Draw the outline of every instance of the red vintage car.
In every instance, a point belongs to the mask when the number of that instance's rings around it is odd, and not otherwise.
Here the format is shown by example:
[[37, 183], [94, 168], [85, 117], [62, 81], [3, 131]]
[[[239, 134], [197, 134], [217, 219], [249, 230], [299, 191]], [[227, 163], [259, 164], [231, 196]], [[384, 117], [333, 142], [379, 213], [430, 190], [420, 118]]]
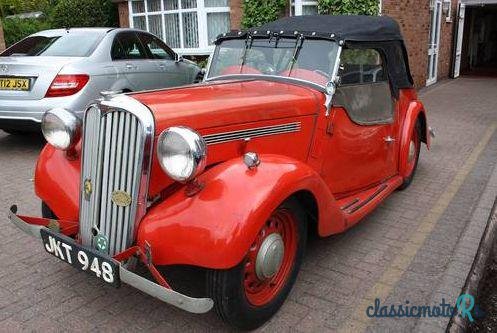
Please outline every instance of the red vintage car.
[[[429, 146], [430, 134], [425, 111], [414, 90], [404, 43], [396, 21], [386, 17], [344, 16], [308, 16], [285, 18], [248, 31], [235, 31], [219, 36], [204, 83], [192, 86], [123, 95], [108, 95], [87, 109], [83, 125], [72, 113], [62, 109], [48, 110], [43, 119], [43, 132], [48, 142], [36, 165], [35, 192], [42, 201], [43, 218], [20, 216], [13, 205], [10, 220], [26, 232], [42, 239], [46, 252], [117, 287], [123, 282], [168, 303], [194, 313], [204, 313], [215, 307], [221, 318], [235, 327], [246, 329], [258, 327], [272, 316], [283, 303], [296, 279], [304, 255], [308, 233], [315, 230], [322, 237], [343, 232], [357, 223], [396, 190], [406, 188], [412, 181], [417, 165], [422, 141]], [[149, 269], [154, 281], [138, 275], [133, 268], [140, 262]]]

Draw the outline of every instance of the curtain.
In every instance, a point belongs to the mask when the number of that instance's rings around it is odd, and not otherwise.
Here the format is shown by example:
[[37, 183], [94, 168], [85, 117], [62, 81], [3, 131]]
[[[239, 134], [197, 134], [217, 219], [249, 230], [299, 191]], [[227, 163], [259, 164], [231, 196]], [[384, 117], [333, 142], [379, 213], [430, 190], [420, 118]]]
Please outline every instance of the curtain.
[[184, 9], [196, 8], [197, 7], [197, 3], [196, 0], [181, 0], [181, 8]]
[[156, 12], [161, 11], [161, 0], [148, 0], [147, 3], [147, 8], [148, 12]]
[[175, 10], [179, 8], [178, 5], [178, 0], [164, 0], [164, 10]]
[[198, 48], [199, 46], [198, 29], [198, 25], [197, 12], [188, 12], [182, 13], [183, 23], [183, 28], [184, 48]]
[[161, 15], [149, 15], [149, 32], [157, 36], [162, 39], [163, 38], [162, 27], [162, 20]]
[[204, 5], [205, 3], [205, 7], [229, 7], [229, 0], [205, 0]]
[[208, 39], [209, 45], [212, 45], [216, 37], [220, 34], [230, 31], [230, 14], [226, 12], [222, 12], [220, 13], [207, 13], [207, 17]]
[[145, 8], [144, 1], [142, 0], [138, 1], [132, 1], [132, 12], [136, 14], [137, 13], [143, 13], [145, 12]]
[[136, 16], [138, 17], [134, 17], [133, 20], [134, 28], [144, 30], [146, 30], [146, 20], [145, 16]]
[[164, 36], [166, 44], [172, 48], [180, 48], [181, 46], [180, 40], [179, 19], [179, 14], [164, 14], [165, 26], [165, 32]]

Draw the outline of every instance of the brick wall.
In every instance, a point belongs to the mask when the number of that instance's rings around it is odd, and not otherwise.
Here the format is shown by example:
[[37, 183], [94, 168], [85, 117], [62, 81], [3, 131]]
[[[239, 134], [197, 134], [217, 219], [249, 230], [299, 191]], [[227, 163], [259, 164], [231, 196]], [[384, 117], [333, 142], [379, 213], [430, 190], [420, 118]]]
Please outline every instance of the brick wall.
[[[423, 87], [426, 85], [428, 66], [428, 48], [430, 28], [430, 15], [429, 0], [383, 0], [383, 14], [390, 16], [396, 19], [401, 27], [405, 40], [409, 55], [411, 71], [417, 88]], [[453, 42], [454, 26], [457, 21], [456, 16], [457, 4], [457, 0], [452, 0], [452, 22], [446, 24], [445, 15], [442, 15], [439, 56], [438, 71], [438, 80], [450, 77], [453, 55]]]
[[0, 52], [4, 50], [5, 48], [5, 42], [4, 37], [3, 28], [1, 20], [0, 21]]
[[458, 0], [452, 0], [451, 13], [452, 22], [445, 22], [445, 15], [442, 20], [439, 56], [438, 71], [438, 80], [449, 78], [452, 74], [452, 67], [454, 47], [454, 42], [455, 26], [458, 21], [457, 16], [457, 4]]
[[129, 9], [127, 1], [123, 1], [125, 2], [119, 2], [118, 5], [119, 25], [121, 27], [130, 27], [129, 16]]
[[403, 34], [408, 52], [411, 71], [416, 87], [420, 88], [426, 85], [428, 56], [428, 48], [430, 20], [429, 0], [383, 0], [383, 14], [390, 16], [398, 21]]
[[231, 29], [236, 30], [240, 29], [241, 27], [241, 22], [243, 13], [242, 4], [242, 0], [231, 0], [230, 3], [230, 9]]

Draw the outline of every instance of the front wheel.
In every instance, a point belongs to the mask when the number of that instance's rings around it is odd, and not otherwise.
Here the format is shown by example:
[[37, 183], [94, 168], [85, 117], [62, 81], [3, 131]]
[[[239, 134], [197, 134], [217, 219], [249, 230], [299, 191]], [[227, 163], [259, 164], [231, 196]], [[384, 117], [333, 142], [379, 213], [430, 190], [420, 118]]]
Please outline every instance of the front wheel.
[[208, 277], [209, 292], [215, 303], [216, 311], [223, 320], [234, 327], [245, 330], [255, 329], [260, 326], [274, 315], [284, 302], [296, 279], [303, 258], [307, 236], [307, 222], [305, 214], [297, 200], [289, 199], [279, 206], [260, 230], [243, 261], [234, 268], [227, 270], [213, 270], [209, 272]]
[[407, 176], [405, 177], [403, 182], [399, 189], [402, 190], [408, 187], [411, 183], [414, 177], [417, 167], [419, 159], [421, 144], [421, 126], [419, 120], [415, 126], [411, 135], [409, 145], [409, 149], [407, 159]]

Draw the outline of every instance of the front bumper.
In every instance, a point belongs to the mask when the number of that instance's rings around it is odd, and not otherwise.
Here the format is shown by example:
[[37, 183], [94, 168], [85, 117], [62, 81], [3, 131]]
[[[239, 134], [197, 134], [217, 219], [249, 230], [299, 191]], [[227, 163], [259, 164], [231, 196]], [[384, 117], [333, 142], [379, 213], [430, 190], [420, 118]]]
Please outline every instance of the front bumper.
[[[121, 260], [117, 260], [119, 263], [119, 273], [121, 281], [141, 291], [162, 301], [192, 313], [207, 313], [213, 306], [213, 300], [209, 298], [195, 298], [187, 296], [153, 282], [127, 269], [121, 262]], [[57, 221], [48, 219], [28, 217], [17, 215], [17, 206], [12, 206], [9, 213], [9, 220], [20, 229], [31, 236], [41, 239], [40, 229], [50, 229], [53, 231], [57, 231], [65, 235], [74, 235], [77, 231], [77, 223], [66, 221]], [[133, 255], [133, 251], [129, 252], [128, 249], [122, 253], [128, 252]], [[150, 265], [150, 263], [145, 264]]]

